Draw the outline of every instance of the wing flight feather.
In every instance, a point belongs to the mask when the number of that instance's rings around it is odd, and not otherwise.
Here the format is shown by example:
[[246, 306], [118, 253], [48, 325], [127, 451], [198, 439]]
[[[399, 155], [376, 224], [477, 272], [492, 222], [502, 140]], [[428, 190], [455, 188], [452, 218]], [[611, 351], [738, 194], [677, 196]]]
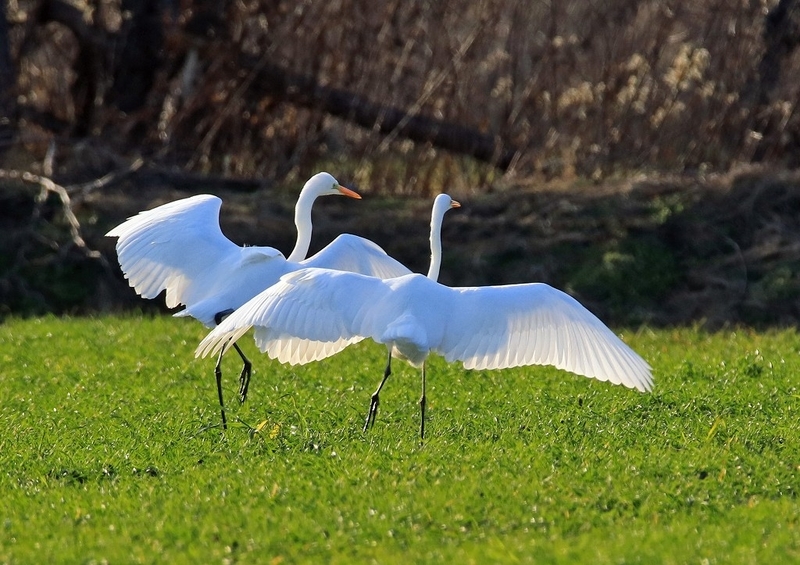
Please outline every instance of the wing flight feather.
[[405, 266], [390, 256], [379, 246], [373, 242], [364, 238], [349, 234], [341, 234], [328, 245], [312, 257], [301, 262], [302, 267], [323, 268], [358, 273], [385, 279], [401, 276], [412, 273]]
[[239, 337], [251, 327], [256, 327], [255, 338], [259, 349], [280, 361], [296, 364], [325, 358], [366, 337], [372, 337], [375, 331], [374, 315], [365, 315], [361, 310], [380, 307], [382, 301], [390, 291], [383, 280], [354, 273], [324, 269], [302, 269], [283, 276], [280, 281], [243, 305], [216, 327], [198, 346], [197, 355], [204, 356], [215, 353], [227, 344], [232, 337]]
[[649, 365], [623, 342], [595, 316], [570, 296], [545, 284], [525, 284], [502, 286], [453, 289], [452, 307], [440, 345], [434, 348], [449, 361], [461, 360], [466, 368], [485, 369], [504, 368], [532, 364], [550, 365], [585, 376], [628, 386], [644, 391], [652, 389], [652, 378]]
[[255, 256], [265, 259], [280, 255], [279, 251], [268, 248], [244, 248], [248, 250], [258, 249], [259, 253], [242, 253], [242, 249], [223, 235], [219, 224], [220, 198], [210, 195], [198, 195], [169, 203], [133, 216], [106, 234], [118, 238], [116, 248], [121, 269], [132, 287], [145, 298], [154, 298], [163, 290], [167, 291], [166, 306], [190, 305], [204, 298], [219, 281], [218, 268], [224, 266], [231, 268], [243, 256], [251, 260]]

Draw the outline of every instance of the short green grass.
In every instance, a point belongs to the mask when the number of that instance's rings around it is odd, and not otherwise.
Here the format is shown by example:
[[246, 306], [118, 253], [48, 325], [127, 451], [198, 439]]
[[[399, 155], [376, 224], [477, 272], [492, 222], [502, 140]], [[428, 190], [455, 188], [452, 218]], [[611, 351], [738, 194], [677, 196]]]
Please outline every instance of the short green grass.
[[800, 560], [800, 427], [799, 408], [800, 336], [793, 331], [707, 333], [694, 329], [629, 332], [624, 336], [654, 367], [656, 390], [650, 395], [540, 367], [498, 371], [466, 371], [437, 357], [430, 360], [428, 437], [422, 445], [417, 438], [419, 378], [417, 371], [399, 361], [385, 390], [377, 423], [368, 434], [360, 431], [370, 395], [381, 376], [385, 349], [371, 342], [360, 344], [331, 359], [303, 367], [285, 367], [257, 354], [251, 340], [242, 340], [255, 365], [249, 401], [240, 407], [234, 400], [239, 365], [236, 356], [227, 357], [224, 366], [231, 429], [221, 432], [211, 360], [194, 360], [192, 351], [205, 332], [198, 323], [170, 318], [124, 317], [11, 320], [0, 326], [0, 563], [110, 563], [133, 562], [206, 563], [413, 563], [786, 563]]

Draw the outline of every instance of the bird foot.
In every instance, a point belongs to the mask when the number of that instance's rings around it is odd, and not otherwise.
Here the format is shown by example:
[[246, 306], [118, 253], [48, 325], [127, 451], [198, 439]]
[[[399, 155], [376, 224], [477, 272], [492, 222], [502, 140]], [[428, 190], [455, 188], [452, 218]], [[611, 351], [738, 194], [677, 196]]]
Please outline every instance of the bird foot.
[[371, 398], [370, 406], [363, 430], [365, 432], [374, 425], [375, 420], [379, 404], [379, 397], [378, 393], [374, 393]]
[[252, 364], [249, 362], [243, 364], [243, 367], [240, 374], [239, 379], [240, 386], [239, 391], [239, 396], [240, 404], [243, 404], [246, 400], [250, 383], [252, 371]]

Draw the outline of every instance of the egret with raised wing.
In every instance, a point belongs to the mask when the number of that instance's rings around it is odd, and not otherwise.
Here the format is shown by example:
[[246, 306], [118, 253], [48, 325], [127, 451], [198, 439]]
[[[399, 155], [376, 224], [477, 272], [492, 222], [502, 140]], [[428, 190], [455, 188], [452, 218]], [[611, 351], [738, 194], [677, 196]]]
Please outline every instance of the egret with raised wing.
[[[295, 209], [296, 243], [288, 258], [275, 248], [255, 246], [239, 247], [222, 234], [219, 223], [220, 198], [210, 195], [198, 195], [168, 203], [134, 216], [108, 232], [107, 236], [118, 238], [116, 248], [121, 269], [132, 287], [144, 298], [154, 298], [166, 290], [166, 307], [186, 306], [174, 316], [190, 316], [213, 328], [244, 303], [279, 280], [282, 275], [304, 267], [320, 267], [346, 270], [383, 278], [394, 277], [409, 273], [408, 269], [385, 253], [377, 244], [358, 236], [343, 234], [311, 258], [305, 259], [310, 245], [312, 228], [311, 209], [316, 197], [328, 195], [342, 195], [359, 199], [358, 193], [340, 185], [329, 173], [322, 172], [311, 177], [301, 190]], [[242, 358], [243, 366], [240, 375], [239, 400], [245, 402], [252, 370], [250, 362], [235, 342], [230, 342]], [[223, 427], [227, 427], [221, 384], [221, 354], [214, 368], [222, 417]]]

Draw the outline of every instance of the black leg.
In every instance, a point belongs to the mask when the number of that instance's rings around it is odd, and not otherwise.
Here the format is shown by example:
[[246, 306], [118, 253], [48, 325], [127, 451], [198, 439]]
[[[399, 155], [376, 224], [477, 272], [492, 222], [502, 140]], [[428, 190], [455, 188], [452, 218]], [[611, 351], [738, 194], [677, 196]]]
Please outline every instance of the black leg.
[[247, 397], [250, 379], [251, 379], [252, 365], [237, 344], [233, 342], [233, 346], [240, 356], [243, 362], [243, 367], [240, 374], [239, 380], [240, 384], [239, 395], [240, 403], [244, 403]]
[[[243, 365], [239, 378], [240, 387], [239, 392], [240, 403], [244, 403], [247, 397], [252, 371], [252, 364], [235, 342], [232, 345], [241, 357]], [[221, 367], [222, 351], [215, 367], [215, 373], [222, 412], [223, 426], [226, 429], [226, 418], [222, 399], [221, 376]], [[229, 309], [217, 313], [214, 317], [215, 324], [218, 325], [235, 310]]]
[[228, 310], [221, 311], [216, 314], [215, 313], [214, 319], [215, 325], [219, 325], [224, 319], [232, 313], [235, 311], [232, 309], [226, 309]]
[[426, 382], [425, 363], [423, 360], [422, 371], [422, 391], [420, 401], [421, 414], [420, 433], [420, 438], [424, 439], [425, 422], [426, 404]]
[[222, 361], [223, 351], [220, 351], [217, 362], [215, 368], [215, 373], [218, 392], [218, 396], [220, 405], [223, 429], [227, 429], [226, 413], [224, 407], [223, 396], [221, 382], [222, 375], [220, 366]]
[[387, 364], [385, 369], [383, 378], [376, 391], [372, 394], [370, 406], [363, 430], [365, 432], [374, 424], [379, 404], [379, 394], [391, 373], [391, 365], [392, 353], [391, 355], [391, 348], [388, 355]]
[[[227, 429], [227, 423], [223, 400], [223, 396], [221, 382], [222, 377], [221, 364], [223, 354], [226, 348], [223, 348], [220, 352], [215, 368], [215, 374], [217, 386], [223, 426], [223, 429]], [[214, 319], [215, 325], [219, 325], [223, 319], [232, 313], [234, 309], [228, 309], [215, 314]]]

